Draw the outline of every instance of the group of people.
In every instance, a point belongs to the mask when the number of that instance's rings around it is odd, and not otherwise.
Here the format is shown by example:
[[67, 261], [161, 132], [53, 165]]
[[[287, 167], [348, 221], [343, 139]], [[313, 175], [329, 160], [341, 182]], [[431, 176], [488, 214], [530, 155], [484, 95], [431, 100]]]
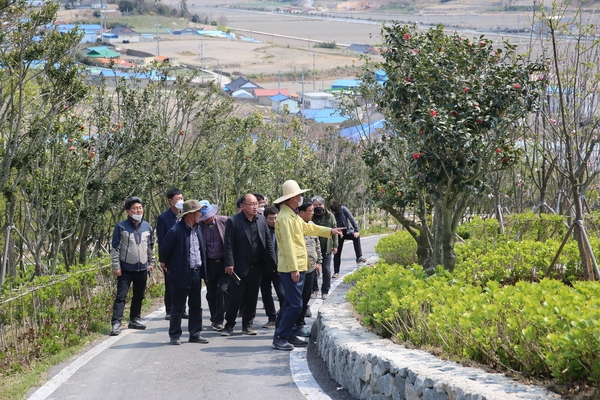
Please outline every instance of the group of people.
[[[304, 320], [310, 298], [318, 296], [318, 276], [322, 274], [321, 297], [327, 300], [332, 278], [339, 277], [340, 256], [344, 240], [353, 240], [357, 262], [364, 261], [360, 244], [358, 225], [347, 208], [336, 202], [331, 203], [330, 211], [325, 208], [325, 200], [319, 196], [304, 200], [303, 194], [309, 189], [301, 189], [296, 181], [290, 180], [282, 185], [282, 195], [274, 201], [277, 207], [271, 206], [263, 195], [248, 193], [237, 201], [238, 212], [230, 218], [218, 214], [219, 207], [206, 200], [185, 200], [179, 189], [172, 189], [166, 194], [170, 207], [157, 218], [158, 261], [165, 278], [165, 319], [169, 320], [170, 344], [181, 344], [182, 319], [188, 319], [189, 343], [209, 343], [202, 335], [201, 288], [204, 280], [212, 329], [227, 337], [233, 333], [237, 318], [241, 316], [242, 334], [256, 335], [253, 325], [260, 289], [268, 321], [263, 328], [274, 328], [273, 349], [286, 350], [307, 346], [307, 341], [300, 338], [310, 336]], [[141, 309], [147, 278], [155, 265], [153, 228], [143, 218], [143, 202], [137, 197], [131, 197], [124, 202], [127, 219], [118, 223], [113, 232], [111, 258], [114, 274], [117, 278], [117, 293], [114, 303], [110, 335], [119, 335], [128, 291], [133, 286], [129, 323], [129, 329], [146, 329], [140, 321]], [[279, 313], [275, 309], [272, 292], [274, 286], [279, 302]], [[332, 255], [334, 260], [334, 275], [330, 270]]]

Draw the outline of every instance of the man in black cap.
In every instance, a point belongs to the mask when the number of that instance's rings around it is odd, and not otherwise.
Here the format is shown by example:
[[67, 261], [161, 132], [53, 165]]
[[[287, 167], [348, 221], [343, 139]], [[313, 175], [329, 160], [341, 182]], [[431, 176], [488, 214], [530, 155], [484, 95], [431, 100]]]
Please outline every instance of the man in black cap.
[[209, 343], [201, 334], [202, 328], [202, 317], [201, 298], [202, 278], [206, 278], [206, 251], [205, 244], [200, 228], [201, 206], [198, 200], [189, 200], [183, 203], [183, 211], [176, 217], [182, 220], [167, 232], [163, 243], [159, 250], [161, 259], [166, 266], [173, 291], [169, 332], [170, 344], [179, 345], [182, 332], [181, 321], [186, 299], [188, 298], [189, 311], [188, 330], [190, 335], [189, 342], [196, 343]]
[[208, 303], [211, 317], [211, 327], [218, 332], [224, 329], [223, 325], [225, 309], [228, 297], [228, 288], [229, 276], [225, 273], [224, 258], [224, 242], [227, 219], [227, 217], [220, 215], [216, 215], [219, 209], [218, 205], [211, 204], [206, 200], [200, 201], [201, 210], [200, 226], [206, 244], [207, 262], [206, 293], [206, 299]]

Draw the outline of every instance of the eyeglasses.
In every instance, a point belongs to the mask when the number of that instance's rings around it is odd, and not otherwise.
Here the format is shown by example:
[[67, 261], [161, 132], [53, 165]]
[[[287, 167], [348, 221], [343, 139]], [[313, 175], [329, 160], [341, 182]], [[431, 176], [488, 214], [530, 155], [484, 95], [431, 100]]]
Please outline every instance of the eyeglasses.
[[258, 203], [243, 203], [244, 205], [252, 207], [258, 207]]

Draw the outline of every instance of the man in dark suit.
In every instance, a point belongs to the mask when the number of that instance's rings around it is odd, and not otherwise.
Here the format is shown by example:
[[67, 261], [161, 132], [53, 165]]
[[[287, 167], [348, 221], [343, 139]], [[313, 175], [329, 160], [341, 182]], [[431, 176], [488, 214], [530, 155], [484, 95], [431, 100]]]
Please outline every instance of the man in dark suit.
[[190, 335], [189, 342], [196, 343], [209, 343], [201, 334], [202, 328], [202, 315], [201, 300], [202, 278], [206, 278], [206, 267], [207, 263], [205, 243], [200, 229], [201, 207], [198, 200], [189, 200], [184, 203], [182, 212], [177, 217], [182, 220], [175, 224], [167, 233], [160, 249], [160, 256], [166, 266], [173, 292], [172, 299], [170, 325], [169, 329], [170, 343], [174, 345], [179, 345], [182, 332], [181, 321], [186, 299], [188, 298], [189, 311], [188, 330]]
[[225, 231], [228, 218], [221, 215], [216, 215], [219, 209], [218, 205], [211, 204], [206, 200], [200, 201], [202, 215], [200, 219], [201, 230], [206, 244], [207, 254], [206, 299], [208, 303], [211, 317], [211, 327], [218, 332], [224, 329], [223, 325], [226, 303], [227, 305], [229, 276], [225, 273], [224, 252]]
[[[256, 314], [256, 308], [262, 272], [263, 269], [272, 269], [276, 267], [274, 248], [270, 233], [264, 216], [258, 214], [258, 202], [254, 194], [246, 194], [241, 199], [241, 211], [228, 219], [225, 234], [225, 272], [230, 275], [229, 290], [230, 296], [226, 314], [226, 324], [221, 334], [223, 336], [230, 336], [236, 323], [236, 318], [239, 308], [243, 303], [242, 326], [242, 334], [257, 335], [256, 331], [251, 327]], [[240, 278], [236, 283], [236, 276]]]

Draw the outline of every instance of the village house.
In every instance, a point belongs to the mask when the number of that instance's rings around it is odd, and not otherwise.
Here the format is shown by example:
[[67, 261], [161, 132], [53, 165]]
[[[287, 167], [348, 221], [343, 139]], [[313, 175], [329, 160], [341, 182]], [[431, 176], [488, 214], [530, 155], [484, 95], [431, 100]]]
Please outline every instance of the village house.
[[119, 26], [112, 29], [108, 32], [102, 35], [102, 42], [107, 44], [120, 43], [136, 43], [140, 42], [140, 34], [131, 29], [131, 28]]

